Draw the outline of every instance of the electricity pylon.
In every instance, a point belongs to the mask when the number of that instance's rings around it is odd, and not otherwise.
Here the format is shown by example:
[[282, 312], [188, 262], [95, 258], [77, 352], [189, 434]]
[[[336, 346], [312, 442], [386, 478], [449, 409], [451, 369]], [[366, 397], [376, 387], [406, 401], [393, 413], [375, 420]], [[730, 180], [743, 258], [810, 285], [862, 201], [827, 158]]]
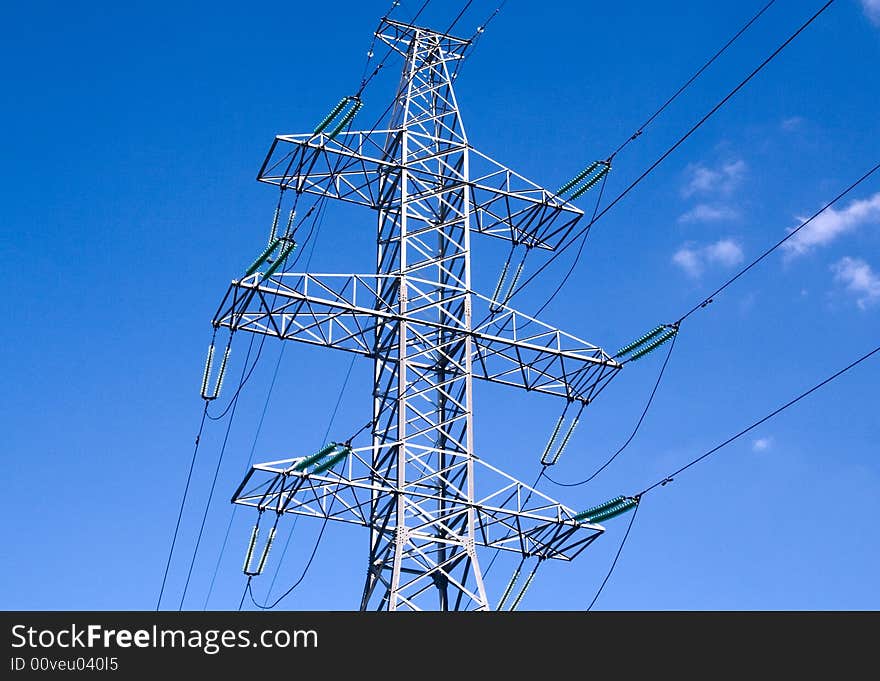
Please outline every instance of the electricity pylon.
[[357, 524], [369, 528], [369, 558], [360, 609], [493, 610], [478, 558], [478, 548], [500, 549], [539, 559], [572, 559], [601, 534], [603, 526], [575, 520], [576, 513], [475, 456], [472, 383], [475, 378], [562, 397], [587, 405], [622, 367], [601, 349], [474, 292], [471, 286], [471, 234], [488, 234], [531, 249], [557, 249], [583, 215], [579, 209], [469, 146], [452, 86], [455, 70], [469, 42], [446, 34], [385, 19], [377, 30], [378, 38], [405, 58], [403, 72], [387, 129], [277, 136], [257, 179], [296, 192], [338, 199], [374, 209], [379, 217], [375, 274], [254, 273], [233, 281], [213, 323], [220, 326], [353, 352], [373, 360], [372, 444], [346, 450], [340, 467], [309, 466], [304, 458], [256, 464], [242, 482], [232, 501], [248, 506]]

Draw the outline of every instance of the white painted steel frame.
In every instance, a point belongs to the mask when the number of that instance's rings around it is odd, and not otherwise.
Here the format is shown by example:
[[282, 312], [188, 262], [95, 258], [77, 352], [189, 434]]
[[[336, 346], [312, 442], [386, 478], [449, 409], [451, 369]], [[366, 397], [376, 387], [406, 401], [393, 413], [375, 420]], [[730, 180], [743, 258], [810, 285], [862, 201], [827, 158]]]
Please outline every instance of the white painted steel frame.
[[[370, 528], [369, 559], [360, 609], [490, 610], [476, 547], [518, 552], [524, 558], [571, 560], [603, 532], [602, 526], [575, 522], [573, 511], [478, 459], [474, 454], [472, 381], [474, 377], [589, 403], [622, 366], [599, 348], [474, 293], [471, 288], [470, 233], [490, 234], [530, 248], [553, 249], [563, 242], [582, 215], [581, 210], [471, 148], [462, 125], [448, 66], [462, 57], [468, 41], [385, 19], [376, 35], [406, 58], [389, 127], [379, 131], [277, 137], [259, 173], [259, 180], [293, 190], [362, 204], [378, 211], [377, 274], [254, 274], [233, 282], [214, 319], [214, 325], [351, 351], [374, 359], [372, 445], [354, 450], [342, 467], [316, 475], [292, 469], [302, 457], [255, 465], [232, 498], [237, 504], [358, 524]], [[475, 468], [480, 474], [480, 496], [475, 492]]]

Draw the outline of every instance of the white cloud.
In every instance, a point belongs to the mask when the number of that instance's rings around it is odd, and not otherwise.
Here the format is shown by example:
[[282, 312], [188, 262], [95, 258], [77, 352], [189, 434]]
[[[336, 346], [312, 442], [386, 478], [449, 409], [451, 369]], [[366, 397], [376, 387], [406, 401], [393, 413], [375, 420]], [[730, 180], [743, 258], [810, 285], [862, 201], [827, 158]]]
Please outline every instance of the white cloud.
[[741, 246], [735, 241], [731, 239], [722, 239], [714, 243], [703, 246], [697, 246], [693, 244], [685, 244], [673, 255], [672, 262], [681, 268], [687, 275], [698, 278], [709, 265], [717, 265], [727, 268], [732, 267], [742, 262], [744, 256]]
[[788, 132], [795, 132], [803, 128], [806, 121], [802, 116], [793, 116], [783, 120], [780, 125], [783, 131]]
[[747, 170], [747, 165], [744, 160], [729, 161], [713, 168], [700, 163], [696, 164], [690, 164], [685, 171], [688, 177], [681, 191], [683, 197], [688, 198], [695, 195], [714, 195], [729, 196], [741, 182]]
[[759, 452], [767, 451], [772, 445], [772, 438], [768, 437], [754, 439], [752, 446], [754, 451]]
[[706, 247], [705, 250], [706, 258], [711, 262], [715, 262], [727, 267], [731, 267], [743, 261], [743, 252], [741, 247], [734, 241], [730, 239], [723, 239]]
[[739, 213], [734, 209], [728, 206], [700, 203], [690, 210], [680, 216], [677, 220], [681, 223], [708, 222], [717, 222], [734, 220], [739, 217]]
[[861, 2], [864, 12], [871, 22], [880, 27], [880, 0], [861, 0]]
[[[783, 244], [783, 248], [788, 256], [803, 255], [816, 247], [826, 245], [845, 233], [852, 231], [867, 223], [880, 222], [880, 191], [869, 198], [852, 201], [849, 205], [839, 210], [832, 207], [826, 210], [804, 227], [793, 237]], [[799, 216], [798, 221], [802, 223], [808, 218]]]
[[702, 272], [702, 264], [699, 251], [693, 249], [687, 246], [683, 246], [673, 255], [672, 262], [682, 268], [689, 276], [698, 277]]
[[874, 272], [868, 263], [860, 259], [848, 257], [844, 257], [831, 266], [836, 281], [845, 285], [847, 290], [856, 296], [857, 304], [861, 309], [865, 309], [871, 305], [880, 301], [880, 275]]

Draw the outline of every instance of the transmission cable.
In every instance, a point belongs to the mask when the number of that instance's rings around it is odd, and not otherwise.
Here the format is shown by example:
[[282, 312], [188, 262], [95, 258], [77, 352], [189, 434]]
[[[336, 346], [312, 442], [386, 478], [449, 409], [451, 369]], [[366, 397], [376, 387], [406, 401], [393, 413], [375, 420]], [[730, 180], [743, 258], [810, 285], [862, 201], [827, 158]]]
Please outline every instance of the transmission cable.
[[444, 33], [447, 35], [450, 35], [455, 26], [463, 16], [472, 4], [473, 0], [468, 0], [464, 6], [449, 26]]
[[579, 230], [568, 242], [564, 244], [544, 263], [537, 270], [515, 289], [511, 295], [516, 295], [548, 267], [564, 252], [574, 244], [576, 240], [586, 232], [624, 198], [714, 115], [719, 110], [757, 75], [809, 26], [831, 6], [835, 0], [828, 0], [825, 4], [768, 56], [743, 80], [726, 95], [709, 111], [670, 147], [622, 192], [599, 212], [593, 220]]
[[580, 481], [572, 483], [564, 483], [556, 481], [545, 472], [544, 477], [554, 484], [561, 487], [575, 487], [582, 486], [590, 482], [594, 479], [614, 461], [629, 445], [633, 440], [638, 432], [652, 404], [665, 372], [673, 352], [677, 338], [676, 334], [672, 339], [668, 351], [657, 378], [649, 397], [633, 430], [627, 439], [614, 453], [610, 458], [606, 461], [588, 477]]
[[474, 52], [476, 44], [485, 32], [489, 25], [494, 19], [499, 14], [506, 4], [507, 0], [502, 0], [496, 7], [492, 13], [477, 28], [472, 36], [468, 40], [468, 46], [462, 58], [456, 66], [455, 70], [456, 74], [462, 63]]
[[[378, 33], [374, 30], [371, 41], [370, 46], [367, 52], [367, 57], [362, 74], [361, 79], [362, 85], [366, 80], [368, 67], [374, 55], [374, 50], [378, 36]], [[388, 10], [380, 19], [379, 25], [381, 26], [383, 22], [387, 20], [396, 8], [401, 4], [400, 0], [394, 0]]]
[[[830, 209], [862, 184], [880, 169], [880, 161], [798, 226], [731, 277], [683, 315], [671, 326], [678, 327], [696, 311], [707, 307], [723, 291], [801, 231], [826, 211]], [[549, 475], [544, 475], [551, 483], [564, 487], [576, 487], [586, 484], [591, 481], [611, 463], [632, 441], [639, 429], [651, 405], [672, 353], [677, 337], [677, 333], [672, 339], [672, 343], [666, 357], [648, 401], [634, 430], [623, 446], [614, 453], [606, 462], [587, 478], [581, 481], [573, 483], [562, 483], [552, 479]]]
[[737, 433], [667, 476], [651, 485], [638, 494], [637, 498], [657, 488], [673, 482], [675, 477], [687, 470], [748, 433], [777, 415], [823, 387], [862, 363], [880, 351], [880, 345], [873, 349], [812, 387]]
[[696, 311], [712, 303], [715, 297], [780, 247], [804, 228], [850, 193], [880, 169], [880, 161], [868, 171], [798, 226], [792, 230], [788, 234], [762, 253], [759, 257], [755, 259], [729, 279], [687, 312], [679, 319], [678, 323], [683, 322]]
[[[349, 382], [354, 365], [359, 355], [353, 354], [350, 362], [342, 385], [339, 392], [335, 405], [328, 422], [321, 445], [322, 446], [327, 442], [340, 406]], [[280, 557], [276, 565], [276, 568], [266, 596], [267, 603], [275, 584], [288, 549], [294, 532], [295, 526], [299, 516], [295, 516], [289, 533]]]
[[[583, 234], [581, 241], [576, 254], [568, 270], [561, 281], [543, 304], [531, 315], [535, 318], [544, 311], [561, 291], [573, 273], [578, 264], [581, 257], [590, 232], [588, 228]], [[600, 207], [606, 184], [609, 174], [605, 174], [602, 179], [596, 202], [590, 223], [591, 225], [595, 220]], [[527, 321], [523, 326], [526, 326], [531, 322]], [[515, 290], [511, 295], [515, 295]]]
[[[647, 127], [681, 95], [730, 47], [777, 1], [770, 0], [732, 37], [701, 66], [688, 80], [639, 126], [636, 132], [626, 139], [609, 157], [609, 162], [615, 158], [623, 149], [642, 135]], [[603, 178], [593, 215], [583, 236], [574, 259], [568, 271], [557, 288], [533, 316], [537, 317], [550, 303], [560, 291], [567, 281], [578, 264], [590, 232], [589, 227], [596, 221], [598, 212], [608, 175], [606, 174]]]
[[617, 552], [607, 573], [596, 593], [586, 610], [589, 612], [597, 601], [614, 571], [628, 538], [636, 517], [640, 505], [640, 501], [635, 506], [627, 528], [619, 546]]
[[631, 530], [643, 496], [657, 488], [674, 482], [675, 477], [709, 457], [800, 401], [854, 368], [874, 355], [880, 352], [880, 345], [874, 348], [851, 363], [752, 424], [722, 442], [667, 476], [646, 488], [634, 497], [638, 502], [635, 507], [628, 527], [610, 569], [593, 599], [587, 609], [591, 610], [612, 574]]
[[[366, 78], [362, 78], [360, 87], [355, 96], [359, 97], [366, 88], [369, 83], [377, 76], [385, 65], [388, 59], [394, 52], [394, 48], [389, 46], [387, 51], [373, 71]], [[410, 23], [414, 23], [427, 7], [432, 0], [425, 0], [414, 16], [410, 19]], [[386, 15], [383, 19], [388, 19]], [[368, 59], [370, 58], [368, 52]]]
[[707, 61], [671, 96], [652, 114], [648, 117], [644, 123], [611, 154], [611, 158], [614, 157], [633, 141], [639, 138], [647, 127], [682, 94], [729, 48], [777, 1], [770, 0], [735, 34]]
[[[276, 382], [286, 345], [282, 342], [269, 387], [253, 441], [244, 473], [249, 470], [254, 460], [256, 447], [265, 419], [274, 387]], [[203, 609], [207, 609], [212, 593], [229, 537], [238, 506], [237, 504], [233, 504], [222, 544], [214, 569]]]
[[[200, 527], [180, 602], [179, 610], [182, 610], [202, 538], [207, 517], [216, 487], [220, 469], [227, 445], [235, 412], [242, 389], [252, 375], [261, 354], [267, 335], [262, 335], [256, 357], [248, 370], [248, 364], [253, 347], [255, 336], [251, 335], [238, 386], [227, 406], [219, 416], [211, 417], [207, 412], [207, 400], [206, 404], [206, 416], [215, 420], [219, 420], [229, 412], [229, 419], [218, 459]], [[323, 204], [312, 222], [312, 227], [304, 243], [308, 242], [316, 223], [323, 218]], [[289, 268], [293, 267], [302, 255], [303, 249], [292, 261], [284, 264], [281, 274], [286, 274]], [[217, 563], [222, 559], [223, 548]], [[278, 298], [276, 292], [273, 297], [273, 301]], [[224, 538], [224, 548], [227, 543]], [[276, 364], [276, 373], [278, 368]]]
[[[229, 436], [233, 422], [238, 401], [238, 394], [234, 399], [227, 424], [226, 430], [218, 458], [200, 526], [183, 590], [180, 599], [178, 610], [182, 610], [200, 545], [210, 506], [216, 487], [217, 480], [228, 442]], [[245, 380], [244, 375], [253, 343], [252, 335], [247, 355], [243, 364], [241, 381]]]
[[[731, 46], [777, 1], [770, 0], [731, 38], [706, 62], [672, 95], [652, 114], [646, 119], [644, 123], [608, 157], [607, 163], [611, 163], [616, 156], [630, 143], [640, 137], [648, 126], [682, 94]], [[603, 178], [596, 204], [591, 218], [581, 238], [576, 255], [562, 281], [539, 309], [532, 316], [537, 317], [559, 293], [579, 263], [590, 232], [590, 228], [596, 220], [608, 175], [606, 172]], [[510, 299], [518, 292], [517, 288], [511, 292]], [[528, 279], [523, 285], [528, 284]]]
[[262, 605], [255, 600], [251, 586], [251, 578], [249, 577], [246, 584], [245, 589], [251, 600], [254, 606], [262, 610], [270, 610], [274, 608], [300, 585], [307, 575], [317, 553], [324, 532], [327, 526], [335, 497], [331, 502], [328, 512], [324, 519], [319, 533], [310, 556], [300, 576], [294, 584], [290, 587], [270, 605]]
[[208, 406], [208, 400], [206, 400], [202, 414], [200, 423], [195, 441], [194, 448], [184, 490], [180, 504], [179, 511], [167, 560], [160, 590], [156, 605], [156, 611], [159, 610], [164, 592], [174, 550], [191, 481], [195, 463], [206, 419]]

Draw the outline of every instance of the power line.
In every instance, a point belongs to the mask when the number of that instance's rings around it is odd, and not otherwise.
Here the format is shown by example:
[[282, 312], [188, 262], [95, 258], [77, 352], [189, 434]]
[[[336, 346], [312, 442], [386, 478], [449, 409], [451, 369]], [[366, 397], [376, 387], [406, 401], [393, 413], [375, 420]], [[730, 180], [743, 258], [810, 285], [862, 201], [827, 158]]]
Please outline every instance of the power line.
[[798, 226], [781, 239], [733, 276], [726, 281], [681, 317], [677, 323], [681, 323], [695, 312], [711, 303], [716, 296], [758, 264], [804, 228], [850, 193], [880, 169], [880, 161], [873, 167]]
[[[394, 51], [394, 47], [389, 47], [377, 66], [368, 77], [362, 79], [360, 87], [355, 96], [358, 97], [363, 93], [369, 83], [377, 76], [384, 66], [388, 59]], [[432, 0], [425, 0], [419, 9], [409, 22], [414, 23], [427, 7]], [[390, 11], [382, 19], [386, 19]], [[384, 117], [384, 113], [380, 118]]]
[[787, 409], [862, 363], [880, 351], [880, 344], [872, 350], [786, 403], [719, 444], [662, 479], [651, 485], [638, 494], [638, 498], [660, 486], [664, 486], [673, 481], [675, 477], [712, 455]]
[[849, 371], [879, 352], [880, 352], [880, 344], [873, 349], [848, 365], [749, 426], [680, 468], [676, 471], [650, 486], [638, 494], [634, 498], [639, 501], [635, 508], [626, 531], [610, 568], [593, 599], [587, 608], [589, 612], [596, 602], [614, 571], [632, 528], [643, 496], [656, 488], [673, 482], [675, 477], [745, 435], [752, 430]]
[[[730, 278], [682, 316], [675, 324], [680, 325], [695, 312], [713, 302], [714, 298], [776, 250], [822, 214], [843, 199], [880, 169], [880, 163], [878, 163], [797, 227]], [[606, 462], [589, 477], [576, 483], [560, 483], [545, 475], [554, 484], [566, 487], [576, 487], [590, 482], [616, 458], [629, 444], [636, 434], [650, 407], [672, 352], [677, 336], [675, 336], [650, 397], [634, 431], [621, 448]]]
[[[246, 365], [243, 371], [242, 378], [227, 404], [224, 408], [218, 415], [214, 416], [209, 413], [207, 416], [209, 420], [216, 421], [222, 420], [228, 414], [234, 403], [249, 380], [254, 371], [261, 356], [266, 337], [264, 336], [261, 340], [258, 346], [257, 353], [248, 370]], [[247, 354], [250, 355], [250, 346]]]
[[770, 0], [732, 37], [706, 62], [640, 126], [635, 133], [625, 140], [612, 154], [612, 159], [629, 144], [637, 139], [652, 122], [682, 94], [729, 48], [777, 1]]
[[[263, 426], [268, 409], [271, 397], [277, 378], [286, 345], [282, 343], [262, 411], [258, 424], [245, 469], [245, 473], [249, 470], [254, 458], [256, 446]], [[208, 592], [205, 600], [204, 609], [207, 609], [213, 590], [215, 582], [228, 541], [238, 505], [233, 505], [221, 547], [212, 576]]]
[[[674, 93], [656, 110], [646, 119], [644, 123], [607, 158], [609, 162], [630, 143], [640, 137], [648, 126], [682, 94], [726, 51], [777, 1], [770, 0], [742, 27]], [[590, 232], [590, 228], [596, 220], [608, 175], [606, 172], [603, 178], [596, 204], [591, 218], [583, 234], [574, 259], [562, 280], [551, 295], [533, 315], [537, 317], [561, 291], [569, 279], [580, 260]], [[490, 17], [490, 21], [505, 3], [503, 2]], [[519, 289], [514, 289], [509, 297], [513, 297]], [[531, 280], [524, 282], [523, 287]]]
[[[305, 264], [307, 270], [314, 253], [314, 246], [320, 233], [324, 220], [326, 204], [326, 196], [322, 196], [313, 205], [294, 230], [294, 234], [317, 207], [317, 211], [313, 219], [308, 232], [303, 242], [303, 247], [291, 262], [285, 263], [282, 274], [286, 273], [297, 264], [305, 251], [305, 247], [311, 240], [314, 233], [314, 240]], [[249, 456], [248, 463], [246, 469], [249, 469], [253, 459], [256, 445], [268, 407], [274, 385], [276, 381], [284, 351], [283, 345], [276, 363], [264, 406]], [[234, 506], [230, 515], [221, 549], [217, 559], [205, 603], [206, 608], [211, 595], [216, 578], [228, 541], [229, 534], [233, 523], [237, 507]], [[242, 389], [251, 376], [261, 355], [266, 336], [262, 336], [256, 357], [247, 374], [240, 383], [231, 400], [220, 416], [211, 418], [219, 419], [228, 412], [230, 407], [235, 403]], [[334, 172], [338, 169], [339, 163], [338, 159]], [[284, 187], [279, 191], [283, 197]], [[278, 298], [275, 293], [273, 299]], [[252, 337], [251, 344], [254, 342]], [[248, 355], [250, 354], [250, 345]], [[247, 364], [247, 358], [244, 363]]]
[[[626, 139], [609, 157], [609, 162], [628, 145], [640, 137], [648, 126], [682, 94], [730, 47], [777, 1], [770, 0], [732, 37], [717, 51], [672, 95], [653, 113], [639, 127], [636, 132]], [[608, 175], [607, 173], [603, 178], [596, 204], [591, 219], [578, 247], [577, 254], [563, 279], [544, 304], [534, 313], [535, 317], [543, 311], [558, 294], [571, 276], [581, 257], [590, 232], [589, 227], [596, 221], [598, 212]]]
[[594, 597], [587, 608], [588, 613], [592, 608], [600, 596], [615, 569], [634, 523], [640, 504], [636, 504], [633, 511], [629, 524], [623, 537], [617, 552], [608, 572], [602, 582]]
[[[213, 417], [207, 413], [208, 403], [206, 400], [205, 409], [205, 415], [212, 420], [219, 420], [229, 413], [230, 415], [214, 474], [208, 498], [205, 507], [199, 531], [180, 602], [179, 609], [182, 609], [194, 567], [203, 534], [204, 528], [212, 499], [216, 488], [219, 472], [227, 445], [232, 423], [239, 398], [242, 390], [253, 373], [261, 356], [266, 338], [265, 334], [261, 339], [255, 359], [248, 370], [248, 364], [253, 347], [254, 340], [254, 336], [251, 336], [246, 355], [242, 368], [242, 374], [237, 387], [229, 403], [219, 416]], [[322, 204], [312, 222], [312, 227], [307, 235], [304, 243], [307, 243], [315, 228], [315, 224], [322, 220], [323, 204], [320, 199], [317, 203]], [[294, 266], [302, 255], [302, 249], [292, 261], [285, 263], [281, 273], [284, 274], [288, 271], [290, 267]], [[300, 222], [294, 230], [294, 232], [308, 218], [315, 206], [312, 206], [306, 216]], [[222, 547], [218, 562], [222, 559], [223, 549]], [[216, 571], [212, 578], [212, 586], [216, 575]], [[225, 548], [227, 539], [224, 539], [223, 546]], [[166, 578], [167, 576], [168, 566], [166, 566]], [[188, 476], [187, 489], [189, 484], [189, 478]], [[178, 519], [178, 526], [179, 528], [180, 519]], [[177, 529], [175, 532], [175, 540], [177, 533]], [[192, 467], [190, 471], [190, 477], [192, 472]], [[169, 566], [170, 564], [170, 554], [169, 556]], [[210, 598], [210, 589], [208, 596]], [[278, 368], [276, 365], [276, 373]], [[230, 526], [232, 521], [230, 518]], [[283, 195], [283, 188], [281, 192]], [[181, 510], [182, 514], [182, 503]]]
[[[561, 291], [573, 273], [581, 257], [590, 232], [588, 228], [584, 233], [574, 259], [564, 277], [547, 299], [541, 306], [532, 316], [536, 317], [543, 312]], [[609, 174], [605, 174], [602, 179], [596, 202], [590, 224], [594, 222], [600, 206]], [[510, 296], [515, 295], [515, 291]]]
[[725, 96], [625, 189], [603, 209], [587, 225], [583, 227], [565, 244], [558, 249], [545, 263], [514, 290], [512, 295], [516, 295], [547, 268], [581, 236], [586, 232], [624, 198], [689, 138], [746, 85], [807, 28], [832, 5], [835, 0], [828, 0], [825, 4], [768, 56], [743, 80]]
[[[374, 49], [378, 35], [374, 30], [371, 41], [370, 46], [367, 52], [367, 57], [362, 74], [361, 78], [362, 84], [366, 80], [367, 72], [370, 62], [374, 54]], [[380, 19], [380, 25], [387, 19], [400, 4], [400, 0], [394, 0], [388, 10]]]
[[629, 445], [633, 440], [638, 432], [652, 404], [673, 352], [677, 338], [677, 333], [672, 339], [668, 351], [650, 395], [632, 432], [622, 446], [618, 448], [616, 452], [587, 478], [578, 482], [572, 483], [564, 483], [558, 482], [545, 473], [544, 476], [552, 483], [561, 487], [576, 487], [584, 485], [590, 482], [594, 479], [618, 457]]
[[[331, 430], [343, 398], [345, 394], [357, 355], [352, 355], [343, 383], [338, 394], [336, 403], [332, 412], [320, 446], [322, 446], [327, 443]], [[299, 515], [294, 520], [275, 570], [266, 598], [267, 601], [274, 587], [292, 538], [297, 520]]]
[[156, 605], [156, 611], [159, 610], [164, 592], [174, 550], [191, 481], [195, 463], [206, 419], [208, 406], [208, 402], [206, 399], [196, 439], [184, 490], [180, 504], [179, 511], [172, 540], [167, 559], [161, 586]]
[[500, 12], [506, 4], [507, 0], [501, 0], [492, 13], [477, 28], [472, 36], [468, 39], [466, 48], [461, 58], [458, 60], [453, 68], [452, 79], [456, 78], [461, 68], [465, 62], [471, 55], [474, 51], [477, 43], [485, 32], [489, 25]]
[[[179, 604], [178, 611], [182, 610], [195, 563], [202, 538], [213, 495], [215, 491], [219, 473], [226, 449], [240, 394], [236, 393], [232, 403], [232, 408], [229, 417], [226, 430], [218, 458], [200, 526]], [[241, 382], [244, 378], [244, 374], [253, 344], [253, 336], [252, 336], [247, 355], [243, 364]]]
[[450, 34], [453, 29], [458, 22], [463, 16], [472, 4], [473, 0], [468, 0], [464, 6], [453, 21], [445, 31], [446, 35]]
[[745, 435], [752, 430], [849, 371], [879, 352], [880, 352], [880, 344], [870, 351], [840, 370], [749, 426], [680, 468], [676, 471], [650, 486], [638, 494], [634, 498], [639, 501], [635, 508], [626, 531], [610, 568], [593, 599], [587, 609], [589, 612], [598, 599], [608, 581], [613, 573], [633, 526], [643, 496], [654, 489], [674, 481], [675, 477]]
[[300, 585], [307, 575], [315, 557], [332, 511], [334, 498], [324, 519], [319, 533], [310, 556], [300, 576], [294, 584], [290, 587], [270, 605], [262, 605], [257, 602], [253, 594], [251, 586], [251, 579], [249, 577], [245, 588], [254, 606], [262, 610], [270, 610], [275, 608], [278, 604], [295, 590]]

